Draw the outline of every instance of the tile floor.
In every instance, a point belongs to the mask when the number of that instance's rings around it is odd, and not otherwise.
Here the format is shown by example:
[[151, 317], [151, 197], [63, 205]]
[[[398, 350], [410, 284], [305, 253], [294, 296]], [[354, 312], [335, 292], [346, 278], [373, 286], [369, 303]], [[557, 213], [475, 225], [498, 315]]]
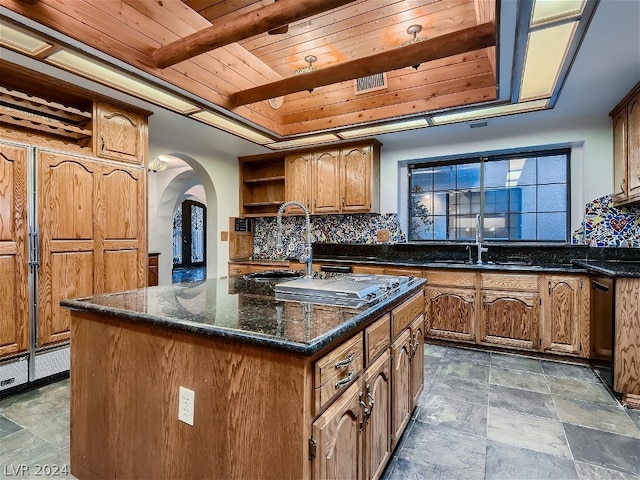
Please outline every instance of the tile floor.
[[[511, 355], [432, 345], [425, 346], [425, 390], [408, 428], [384, 475], [385, 480], [400, 479], [519, 479], [640, 480], [640, 411], [623, 409], [588, 367]], [[0, 478], [48, 478], [74, 478], [64, 470], [69, 464], [69, 380], [61, 381], [0, 400]]]

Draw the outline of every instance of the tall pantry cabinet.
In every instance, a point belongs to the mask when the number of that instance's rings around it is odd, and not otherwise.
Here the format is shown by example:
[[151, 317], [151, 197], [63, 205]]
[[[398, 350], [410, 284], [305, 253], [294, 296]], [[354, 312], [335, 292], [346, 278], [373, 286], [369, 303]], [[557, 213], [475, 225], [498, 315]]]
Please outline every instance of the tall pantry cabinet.
[[[59, 305], [61, 299], [138, 288], [146, 284], [146, 178], [147, 116], [139, 112], [132, 113], [123, 108], [95, 101], [93, 112], [85, 112], [91, 120], [84, 127], [85, 134], [63, 139], [64, 133], [45, 135], [9, 124], [6, 117], [0, 119], [0, 342], [0, 391], [62, 372], [69, 369], [70, 312]], [[121, 157], [116, 159], [112, 148], [104, 153], [97, 145], [113, 146]], [[101, 139], [92, 143], [89, 135]]]

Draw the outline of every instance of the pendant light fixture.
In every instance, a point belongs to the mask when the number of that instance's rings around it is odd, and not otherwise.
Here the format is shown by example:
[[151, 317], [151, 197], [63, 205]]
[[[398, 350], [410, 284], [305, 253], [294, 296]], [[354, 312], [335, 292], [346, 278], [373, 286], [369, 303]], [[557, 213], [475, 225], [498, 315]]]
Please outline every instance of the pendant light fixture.
[[[412, 38], [400, 44], [400, 47], [403, 47], [409, 45], [426, 40], [426, 37], [419, 37], [418, 35], [422, 30], [422, 26], [415, 24], [407, 27], [407, 33], [413, 36]], [[421, 64], [415, 64], [411, 67], [417, 70]]]
[[[310, 73], [317, 69], [312, 65], [317, 61], [317, 57], [314, 55], [307, 55], [304, 59], [308, 64], [307, 66], [301, 67], [295, 70], [294, 73], [296, 75], [301, 75], [305, 74]], [[308, 89], [309, 93], [313, 92], [314, 88]]]

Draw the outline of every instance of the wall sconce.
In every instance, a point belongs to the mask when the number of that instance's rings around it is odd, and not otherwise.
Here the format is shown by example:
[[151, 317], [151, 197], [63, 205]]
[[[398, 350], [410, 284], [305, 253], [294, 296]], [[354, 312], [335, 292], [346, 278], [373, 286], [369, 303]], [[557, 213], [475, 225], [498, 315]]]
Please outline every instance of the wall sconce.
[[156, 173], [164, 170], [168, 167], [168, 163], [166, 160], [159, 158], [161, 157], [156, 157], [155, 159], [150, 162], [149, 163], [147, 167], [149, 171]]

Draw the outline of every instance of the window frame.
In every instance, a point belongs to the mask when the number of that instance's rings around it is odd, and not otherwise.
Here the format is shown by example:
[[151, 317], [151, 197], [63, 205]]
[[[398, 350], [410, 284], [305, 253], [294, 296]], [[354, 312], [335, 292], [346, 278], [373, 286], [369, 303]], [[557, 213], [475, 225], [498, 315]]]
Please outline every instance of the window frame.
[[[522, 158], [527, 158], [549, 157], [561, 155], [565, 156], [566, 173], [565, 184], [566, 206], [565, 211], [564, 239], [555, 240], [524, 239], [484, 238], [484, 242], [520, 244], [529, 243], [558, 245], [567, 244], [571, 241], [571, 215], [572, 211], [571, 198], [572, 187], [571, 166], [573, 149], [565, 144], [545, 147], [496, 151], [479, 154], [475, 153], [435, 158], [426, 158], [404, 161], [401, 167], [406, 169], [406, 183], [401, 194], [406, 202], [407, 241], [414, 243], [444, 243], [467, 244], [473, 241], [466, 239], [411, 239], [412, 200], [411, 183], [411, 174], [415, 169], [470, 164], [480, 164], [480, 185], [478, 189], [480, 196], [480, 209], [483, 231], [484, 229], [485, 201], [484, 165], [489, 162]], [[541, 214], [536, 204], [536, 214]], [[539, 184], [536, 177], [536, 188], [543, 184]], [[536, 230], [536, 238], [538, 234]]]

